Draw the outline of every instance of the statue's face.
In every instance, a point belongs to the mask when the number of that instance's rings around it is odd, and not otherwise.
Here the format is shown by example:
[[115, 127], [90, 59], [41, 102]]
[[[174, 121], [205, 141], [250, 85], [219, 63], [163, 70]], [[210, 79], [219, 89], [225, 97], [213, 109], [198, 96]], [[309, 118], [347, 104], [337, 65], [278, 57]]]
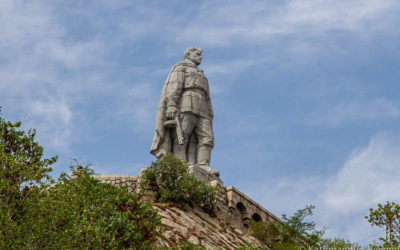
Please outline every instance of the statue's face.
[[201, 51], [197, 50], [195, 52], [194, 50], [191, 54], [190, 52], [189, 59], [198, 65], [201, 64], [202, 57], [201, 53], [202, 55]]

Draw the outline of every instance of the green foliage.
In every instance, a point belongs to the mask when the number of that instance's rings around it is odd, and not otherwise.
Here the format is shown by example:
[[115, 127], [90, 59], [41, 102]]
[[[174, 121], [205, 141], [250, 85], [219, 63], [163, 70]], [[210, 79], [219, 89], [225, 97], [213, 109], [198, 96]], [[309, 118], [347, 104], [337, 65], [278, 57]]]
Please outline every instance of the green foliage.
[[252, 234], [257, 238], [269, 246], [274, 249], [297, 249], [302, 248], [306, 249], [311, 248], [340, 249], [344, 248], [357, 249], [362, 249], [359, 245], [340, 238], [329, 239], [323, 238], [325, 230], [316, 230], [316, 224], [313, 222], [304, 222], [305, 218], [312, 215], [315, 208], [315, 206], [307, 206], [306, 208], [297, 210], [293, 216], [289, 217], [285, 215], [281, 215], [285, 223], [283, 224], [276, 222], [266, 222], [260, 221], [258, 222], [252, 221], [250, 227]]
[[331, 249], [350, 249], [355, 250], [362, 249], [362, 247], [356, 243], [353, 243], [348, 240], [340, 238], [336, 238], [336, 237], [332, 239], [331, 238], [323, 239], [318, 244], [320, 248]]
[[386, 201], [388, 202], [385, 204], [378, 204], [378, 208], [374, 209], [370, 208], [370, 214], [364, 217], [372, 224], [370, 225], [381, 227], [385, 227], [386, 234], [386, 238], [380, 238], [380, 240], [384, 242], [383, 246], [388, 247], [399, 246], [400, 240], [400, 205], [393, 202]]
[[288, 227], [290, 226], [280, 224], [280, 223], [272, 221], [268, 222], [261, 221], [255, 222], [257, 221], [251, 221], [250, 227], [252, 235], [270, 247], [274, 249], [297, 249], [301, 246], [306, 246], [305, 241], [299, 241], [299, 235], [292, 235], [291, 233], [292, 229]]
[[282, 236], [282, 227], [280, 224], [279, 226], [277, 222], [272, 222], [256, 221], [252, 220], [250, 224], [250, 229], [252, 233], [252, 235], [261, 241], [270, 246], [271, 246], [277, 242]]
[[316, 230], [316, 224], [313, 222], [307, 222], [303, 220], [308, 216], [312, 216], [315, 206], [310, 205], [302, 209], [298, 209], [292, 217], [288, 217], [283, 213], [282, 218], [285, 222], [281, 229], [283, 237], [283, 243], [298, 244], [304, 246], [318, 246], [318, 243], [322, 240], [322, 236], [325, 234], [325, 229], [320, 230]]
[[77, 170], [82, 170], [86, 172], [87, 174], [92, 175], [98, 175], [92, 168], [92, 167], [94, 164], [90, 162], [86, 162], [83, 166], [81, 165], [79, 159], [77, 158], [70, 158], [71, 162], [69, 166], [69, 168], [71, 172]]
[[216, 198], [216, 188], [211, 186], [207, 183], [196, 178], [190, 173], [186, 163], [171, 153], [154, 162], [152, 162], [151, 166], [146, 170], [145, 177], [148, 181], [156, 183], [159, 190], [159, 195], [158, 200], [161, 202], [171, 201], [182, 205], [186, 205], [188, 204], [192, 206], [197, 205], [205, 211], [211, 213], [213, 210]]
[[73, 248], [77, 247], [100, 248], [127, 248], [131, 247], [144, 248], [149, 247], [159, 233], [157, 228], [160, 224], [160, 218], [157, 214], [157, 210], [152, 208], [151, 204], [147, 203], [141, 202], [138, 196], [129, 193], [125, 187], [114, 186], [110, 184], [102, 183], [92, 177], [85, 171], [80, 170], [76, 179], [71, 180], [65, 175], [61, 176], [56, 185], [48, 190], [48, 195], [45, 201], [46, 213], [46, 224], [51, 226], [46, 227], [46, 234], [43, 235], [44, 239], [39, 242], [52, 239], [43, 246], [54, 248], [64, 247]]
[[150, 204], [141, 202], [138, 195], [129, 194], [126, 188], [101, 183], [89, 175], [85, 168], [81, 169], [73, 180], [63, 173], [56, 184], [48, 174], [52, 171], [50, 167], [58, 158], [43, 159], [43, 148], [34, 140], [35, 131], [31, 130], [27, 133], [18, 130], [21, 124], [7, 122], [0, 118], [0, 249], [39, 249], [104, 248], [108, 249], [127, 248], [149, 248], [151, 244], [160, 233], [158, 229], [160, 218]]
[[323, 235], [324, 235], [325, 231], [324, 229], [320, 230], [315, 230], [316, 226], [315, 222], [305, 222], [304, 219], [308, 216], [312, 216], [315, 206], [310, 205], [302, 209], [298, 209], [293, 216], [288, 218], [284, 213], [281, 218], [287, 223], [284, 227], [285, 235], [288, 238], [283, 240], [288, 241], [297, 237], [304, 239], [307, 244], [311, 246], [316, 246], [319, 241], [321, 240]]
[[369, 244], [368, 249], [369, 250], [398, 250], [400, 249], [399, 245], [392, 245], [388, 244], [384, 245], [381, 244], [383, 243], [377, 242], [374, 240], [372, 244]]
[[52, 180], [49, 174], [52, 170], [50, 166], [57, 161], [57, 157], [53, 157], [49, 159], [43, 158], [43, 148], [35, 140], [36, 131], [30, 129], [28, 133], [19, 130], [21, 122], [12, 123], [3, 119], [0, 116], [0, 228], [5, 230], [0, 230], [0, 249], [6, 243], [10, 246], [19, 239], [14, 237], [25, 233], [26, 222], [32, 220], [31, 211], [38, 207], [40, 202], [41, 190], [50, 184]]
[[160, 233], [158, 229], [161, 222], [156, 210], [148, 203], [141, 202], [138, 196], [130, 194], [126, 188], [99, 182], [84, 171], [79, 171], [76, 178], [70, 180], [66, 174], [61, 175], [58, 182], [40, 193], [40, 201], [21, 226], [21, 234], [15, 235], [7, 229], [5, 233], [13, 240], [1, 242], [3, 248], [21, 248], [36, 249], [49, 248], [53, 249], [68, 248], [149, 248], [151, 244]]

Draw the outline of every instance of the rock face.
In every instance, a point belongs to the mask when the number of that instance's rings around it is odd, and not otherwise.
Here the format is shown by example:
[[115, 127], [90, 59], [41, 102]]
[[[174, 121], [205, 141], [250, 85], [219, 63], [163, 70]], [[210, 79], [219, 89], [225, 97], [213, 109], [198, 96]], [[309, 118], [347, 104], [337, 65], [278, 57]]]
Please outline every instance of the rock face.
[[207, 249], [216, 249], [220, 248], [227, 249], [233, 249], [243, 247], [252, 244], [253, 247], [265, 249], [269, 249], [270, 248], [254, 237], [231, 225], [227, 225], [224, 221], [216, 217], [212, 217], [197, 208], [191, 208], [186, 211], [167, 204], [154, 203], [153, 205], [159, 210], [159, 214], [162, 218], [162, 226], [165, 231], [163, 234], [165, 238], [157, 240], [157, 245], [160, 247], [172, 247], [183, 241], [188, 241], [196, 245], [205, 247]]

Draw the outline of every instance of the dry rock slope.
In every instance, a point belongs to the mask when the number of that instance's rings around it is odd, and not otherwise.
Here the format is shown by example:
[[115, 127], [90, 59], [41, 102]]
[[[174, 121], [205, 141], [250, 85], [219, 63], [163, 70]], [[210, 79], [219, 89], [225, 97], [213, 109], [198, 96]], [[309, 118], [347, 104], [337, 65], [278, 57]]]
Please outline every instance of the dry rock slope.
[[183, 241], [188, 241], [196, 245], [205, 247], [207, 249], [233, 249], [243, 247], [250, 244], [257, 248], [264, 249], [270, 249], [268, 246], [249, 234], [245, 233], [238, 229], [226, 224], [221, 220], [215, 217], [212, 217], [197, 208], [192, 208], [185, 211], [169, 204], [154, 203], [153, 205], [159, 210], [159, 214], [162, 218], [162, 228], [164, 229], [163, 238], [158, 239], [157, 244], [160, 247], [171, 247], [176, 245]]

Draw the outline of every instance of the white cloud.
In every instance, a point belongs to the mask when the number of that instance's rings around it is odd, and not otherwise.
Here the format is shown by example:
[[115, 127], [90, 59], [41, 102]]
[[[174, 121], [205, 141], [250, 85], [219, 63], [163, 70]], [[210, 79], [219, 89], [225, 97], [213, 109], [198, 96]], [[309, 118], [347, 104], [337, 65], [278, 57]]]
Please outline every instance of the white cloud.
[[293, 25], [293, 27], [297, 27], [305, 25], [310, 25], [320, 30], [336, 29], [357, 31], [361, 31], [370, 28], [367, 24], [371, 20], [376, 20], [393, 7], [397, 5], [396, 1], [390, 0], [360, 0], [340, 1], [330, 0], [326, 1], [318, 0], [293, 0], [288, 2], [285, 13], [283, 16], [288, 25]]
[[253, 191], [255, 200], [262, 201], [265, 207], [275, 212], [279, 216], [283, 213], [291, 215], [298, 209], [310, 204], [316, 205], [315, 215], [310, 219], [315, 221], [320, 227], [328, 226], [327, 237], [344, 237], [364, 245], [378, 237], [382, 230], [371, 227], [364, 217], [369, 214], [369, 208], [374, 208], [379, 203], [390, 201], [398, 202], [400, 198], [400, 184], [398, 180], [400, 173], [400, 136], [392, 132], [382, 132], [371, 137], [368, 145], [354, 150], [337, 173], [332, 176], [325, 175], [297, 176], [270, 180], [263, 184], [253, 183], [247, 188], [251, 190], [261, 190], [261, 194]]
[[218, 63], [208, 63], [206, 67], [204, 69], [207, 74], [222, 74], [226, 75], [231, 74], [236, 74], [244, 70], [248, 67], [256, 65], [259, 63], [257, 60], [245, 59], [239, 59], [230, 61], [225, 61]]
[[150, 125], [152, 128], [156, 113], [159, 97], [162, 89], [156, 91], [153, 85], [149, 83], [140, 83], [131, 87], [125, 91], [121, 98], [119, 105], [118, 113], [119, 117], [123, 120], [127, 120], [126, 117], [130, 117], [131, 126], [133, 130], [140, 131], [144, 129], [148, 130]]
[[373, 120], [387, 118], [396, 118], [400, 117], [400, 103], [381, 98], [368, 99], [362, 98], [356, 98], [354, 99], [344, 101], [331, 108], [319, 109], [307, 117], [305, 123], [311, 125], [334, 127], [356, 122], [362, 122], [366, 120]]
[[369, 212], [369, 208], [377, 207], [377, 203], [383, 203], [389, 201], [399, 202], [400, 198], [400, 193], [396, 191], [400, 189], [400, 184], [397, 179], [400, 175], [400, 151], [399, 136], [388, 132], [384, 133], [380, 133], [372, 137], [369, 143], [366, 147], [354, 151], [335, 177], [328, 182], [325, 190], [320, 193], [320, 201], [323, 208], [329, 212], [329, 216], [322, 219], [328, 223], [338, 226], [338, 220], [341, 218], [342, 229], [332, 228], [333, 232], [338, 233], [342, 232], [346, 235], [354, 240], [359, 240], [378, 231], [370, 227], [364, 218]]
[[1, 1], [0, 6], [0, 46], [1, 50], [0, 55], [1, 62], [0, 73], [0, 97], [5, 113], [11, 114], [11, 119], [22, 120], [25, 127], [37, 129], [38, 137], [45, 147], [57, 151], [67, 150], [70, 144], [78, 135], [70, 132], [74, 129], [73, 113], [71, 107], [84, 103], [91, 97], [108, 91], [110, 87], [103, 81], [104, 71], [96, 72], [84, 71], [89, 68], [100, 67], [103, 63], [102, 56], [106, 46], [95, 37], [90, 40], [80, 41], [67, 40], [68, 34], [63, 24], [57, 19], [56, 12], [57, 6], [41, 1], [28, 2], [24, 1]]
[[353, 152], [337, 175], [332, 181], [326, 191], [322, 194], [322, 198], [327, 206], [344, 213], [358, 209], [362, 207], [372, 206], [379, 202], [383, 202], [387, 200], [397, 201], [400, 200], [400, 193], [393, 191], [400, 190], [400, 184], [397, 179], [400, 175], [400, 145], [398, 142], [399, 137], [389, 133], [381, 133], [371, 138], [368, 146]]
[[[315, 35], [324, 36], [326, 31], [338, 31], [336, 30], [355, 32], [364, 36], [369, 36], [380, 30], [390, 31], [390, 20], [396, 18], [394, 10], [400, 6], [397, 0], [348, 0], [344, 1], [330, 0], [291, 0], [279, 5], [271, 1], [265, 2], [258, 2], [250, 1], [239, 4], [224, 5], [220, 3], [204, 3], [199, 10], [199, 15], [192, 18], [187, 26], [178, 38], [180, 40], [198, 41], [211, 46], [226, 46], [238, 41], [255, 44], [262, 42], [275, 40], [281, 35], [291, 35], [295, 34], [301, 37], [309, 37]], [[210, 9], [214, 12], [205, 11]]]
[[56, 99], [52, 98], [45, 102], [41, 100], [35, 100], [30, 106], [30, 110], [26, 113], [43, 118], [44, 120], [53, 121], [61, 121], [62, 124], [66, 126], [71, 122], [72, 114], [72, 113], [64, 101], [58, 100], [54, 100]]
[[73, 117], [73, 113], [64, 100], [57, 100], [53, 98], [49, 98], [48, 100], [36, 100], [24, 107], [26, 109], [25, 112], [28, 116], [25, 127], [36, 127], [38, 134], [38, 139], [45, 144], [58, 149], [68, 150], [70, 141], [69, 138], [71, 135], [71, 122]]

